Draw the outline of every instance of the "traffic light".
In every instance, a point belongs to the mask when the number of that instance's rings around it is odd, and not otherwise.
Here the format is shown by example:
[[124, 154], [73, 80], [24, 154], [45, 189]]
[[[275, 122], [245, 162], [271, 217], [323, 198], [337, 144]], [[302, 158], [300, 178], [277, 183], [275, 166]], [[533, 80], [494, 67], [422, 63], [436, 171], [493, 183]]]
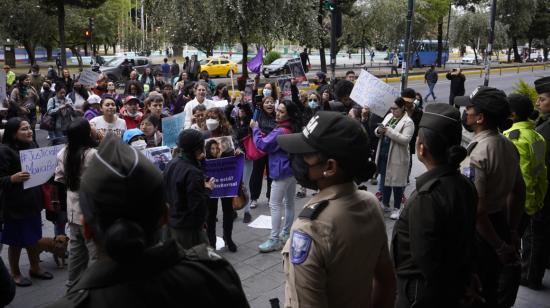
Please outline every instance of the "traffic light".
[[325, 0], [323, 5], [326, 10], [333, 11], [336, 9], [336, 0]]
[[89, 30], [85, 30], [85, 37], [87, 41], [88, 39], [88, 42], [91, 38], [91, 31]]

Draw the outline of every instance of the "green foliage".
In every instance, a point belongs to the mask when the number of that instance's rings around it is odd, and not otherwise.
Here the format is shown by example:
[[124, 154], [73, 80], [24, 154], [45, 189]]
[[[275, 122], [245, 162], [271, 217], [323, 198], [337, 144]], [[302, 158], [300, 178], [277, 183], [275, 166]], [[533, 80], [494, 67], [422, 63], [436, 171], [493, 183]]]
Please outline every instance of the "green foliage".
[[514, 93], [522, 94], [528, 96], [534, 104], [538, 98], [538, 94], [534, 86], [532, 86], [524, 81], [520, 79], [518, 83], [515, 84], [515, 88]]
[[282, 56], [281, 55], [279, 52], [275, 51], [269, 51], [265, 56], [263, 60], [263, 62], [265, 65], [270, 64], [277, 59], [278, 59]]

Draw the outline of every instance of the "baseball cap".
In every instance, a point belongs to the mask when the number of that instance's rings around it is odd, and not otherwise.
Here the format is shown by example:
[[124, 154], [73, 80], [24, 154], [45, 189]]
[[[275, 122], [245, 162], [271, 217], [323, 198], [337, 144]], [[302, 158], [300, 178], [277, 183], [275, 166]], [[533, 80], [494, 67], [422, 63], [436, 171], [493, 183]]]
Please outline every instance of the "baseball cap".
[[93, 94], [95, 95], [90, 95], [87, 100], [87, 101], [90, 105], [95, 104], [100, 104], [101, 100], [101, 98], [100, 96]]
[[482, 110], [483, 112], [498, 116], [508, 116], [509, 112], [508, 100], [505, 93], [501, 90], [492, 87], [480, 86], [474, 90], [470, 96], [457, 96], [454, 100], [454, 104], [460, 106], [469, 107], [474, 106]]
[[131, 101], [135, 101], [136, 104], [139, 104], [140, 102], [140, 101], [137, 97], [133, 96], [127, 96], [125, 99], [124, 103], [126, 104], [130, 102]]
[[128, 144], [132, 139], [133, 138], [137, 136], [144, 136], [144, 134], [140, 129], [136, 128], [132, 129], [130, 129], [124, 132], [123, 137], [123, 141]]

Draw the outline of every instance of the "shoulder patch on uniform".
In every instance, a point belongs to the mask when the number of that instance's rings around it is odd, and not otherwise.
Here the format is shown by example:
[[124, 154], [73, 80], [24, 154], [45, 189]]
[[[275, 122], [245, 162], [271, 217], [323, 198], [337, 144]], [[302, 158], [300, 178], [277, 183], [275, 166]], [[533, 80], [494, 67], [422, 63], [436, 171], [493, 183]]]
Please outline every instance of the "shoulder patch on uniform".
[[511, 131], [508, 136], [509, 139], [518, 139], [520, 136], [520, 130], [518, 129]]
[[326, 207], [329, 203], [329, 201], [327, 200], [323, 200], [323, 201], [309, 205], [303, 208], [299, 215], [299, 218], [306, 218], [311, 220], [315, 220], [318, 216]]
[[467, 166], [462, 169], [462, 174], [467, 178], [473, 183], [475, 180], [475, 168], [471, 166]]
[[311, 247], [312, 239], [307, 233], [300, 231], [295, 230], [292, 235], [290, 251], [290, 259], [293, 264], [302, 264], [307, 258]]

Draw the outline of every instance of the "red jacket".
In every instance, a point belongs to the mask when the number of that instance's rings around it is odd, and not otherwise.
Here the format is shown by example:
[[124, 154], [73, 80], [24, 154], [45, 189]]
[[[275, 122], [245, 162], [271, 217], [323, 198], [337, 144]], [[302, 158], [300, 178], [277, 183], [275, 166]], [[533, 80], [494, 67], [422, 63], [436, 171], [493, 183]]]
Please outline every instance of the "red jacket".
[[138, 113], [135, 117], [131, 117], [125, 110], [121, 113], [121, 117], [125, 120], [127, 129], [139, 128], [139, 124], [144, 114], [138, 111]]

